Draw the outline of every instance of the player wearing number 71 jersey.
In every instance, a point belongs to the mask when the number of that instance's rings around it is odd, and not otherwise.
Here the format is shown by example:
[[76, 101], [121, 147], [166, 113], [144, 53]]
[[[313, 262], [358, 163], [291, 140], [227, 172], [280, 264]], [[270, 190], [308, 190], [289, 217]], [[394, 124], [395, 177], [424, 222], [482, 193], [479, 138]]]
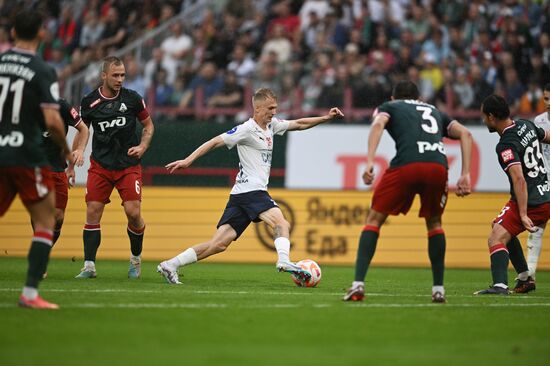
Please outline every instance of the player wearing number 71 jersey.
[[497, 157], [502, 168], [507, 174], [510, 184], [510, 199], [501, 212], [493, 222], [493, 228], [488, 240], [493, 284], [490, 288], [476, 292], [476, 294], [500, 294], [505, 295], [509, 294], [507, 274], [508, 261], [511, 260], [518, 275], [518, 280], [514, 292], [527, 292], [534, 289], [534, 285], [528, 275], [528, 268], [517, 235], [526, 230], [530, 232], [536, 231], [536, 226], [545, 225], [550, 217], [550, 187], [546, 168], [541, 150], [541, 142], [550, 143], [550, 134], [530, 121], [521, 119], [511, 120], [509, 108], [504, 98], [497, 95], [490, 95], [483, 102], [481, 109], [484, 121], [490, 132], [497, 132], [500, 136], [500, 140], [496, 147]]

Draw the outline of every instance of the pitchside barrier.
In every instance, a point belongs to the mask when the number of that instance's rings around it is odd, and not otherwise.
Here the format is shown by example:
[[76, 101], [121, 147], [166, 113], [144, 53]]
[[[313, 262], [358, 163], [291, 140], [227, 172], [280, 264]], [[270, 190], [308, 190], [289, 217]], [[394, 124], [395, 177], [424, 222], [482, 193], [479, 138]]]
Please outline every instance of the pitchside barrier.
[[[292, 225], [291, 243], [292, 241], [291, 259], [296, 260], [310, 258], [322, 264], [341, 264], [350, 265], [354, 263], [358, 240], [370, 204], [371, 192], [349, 191], [322, 191], [273, 189], [269, 192], [281, 208]], [[143, 214], [146, 224], [143, 257], [147, 260], [160, 260], [174, 256], [187, 247], [210, 239], [228, 198], [229, 188], [166, 188], [145, 186], [143, 193]], [[448, 267], [467, 267], [490, 268], [487, 241], [491, 222], [508, 200], [508, 193], [475, 193], [465, 199], [450, 195], [444, 218], [444, 227], [447, 237], [446, 263]], [[425, 221], [418, 217], [418, 199], [407, 216], [390, 217], [382, 230], [373, 264], [388, 266], [429, 266]], [[214, 262], [251, 262], [274, 263], [276, 259], [271, 232], [267, 226], [261, 223], [251, 225], [237, 242], [233, 243], [226, 252], [207, 259]], [[85, 218], [84, 188], [70, 189], [70, 196], [61, 237], [52, 252], [52, 257], [83, 259], [82, 230]], [[126, 232], [126, 219], [118, 196], [114, 191], [111, 204], [107, 205], [101, 224], [102, 239], [97, 259], [127, 259], [130, 254], [128, 238]], [[0, 219], [0, 256], [26, 256], [29, 246], [31, 230], [28, 215], [18, 199], [6, 215]], [[540, 268], [550, 269], [550, 245], [544, 245], [539, 264]], [[526, 233], [520, 237], [525, 249]]]

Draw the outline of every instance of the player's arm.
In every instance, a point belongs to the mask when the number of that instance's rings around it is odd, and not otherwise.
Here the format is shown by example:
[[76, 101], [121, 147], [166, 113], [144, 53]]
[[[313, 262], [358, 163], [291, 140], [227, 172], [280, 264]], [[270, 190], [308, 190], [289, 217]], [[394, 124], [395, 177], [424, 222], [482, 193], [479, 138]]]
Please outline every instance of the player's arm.
[[334, 107], [330, 109], [328, 114], [323, 116], [302, 118], [294, 120], [289, 120], [289, 125], [287, 131], [304, 130], [311, 128], [317, 125], [331, 120], [338, 117], [343, 117], [344, 115], [338, 108]]
[[170, 163], [165, 166], [169, 171], [172, 174], [175, 170], [188, 168], [195, 160], [204, 155], [210, 151], [214, 149], [225, 145], [225, 143], [221, 136], [217, 136], [200, 145], [196, 150], [183, 160], [178, 160]]
[[515, 194], [518, 206], [519, 213], [522, 223], [526, 229], [530, 232], [535, 232], [537, 229], [527, 214], [527, 206], [528, 198], [527, 185], [522, 171], [521, 164], [511, 164], [508, 169], [508, 173], [510, 177], [512, 182], [512, 186]]
[[69, 148], [67, 144], [66, 139], [63, 121], [57, 108], [42, 107], [42, 110], [46, 126], [50, 134], [50, 137], [54, 143], [58, 145], [60, 149], [62, 154], [68, 162], [73, 162], [72, 157]]
[[140, 121], [143, 127], [142, 132], [141, 140], [138, 146], [131, 147], [128, 151], [128, 155], [141, 159], [141, 158], [150, 145], [151, 140], [154, 133], [154, 125], [152, 120], [150, 116], [148, 117], [141, 121]]
[[376, 152], [384, 130], [386, 126], [389, 121], [389, 116], [384, 113], [376, 115], [372, 123], [369, 134], [368, 140], [367, 163], [366, 168], [363, 174], [363, 180], [365, 184], [369, 185], [373, 183], [374, 179], [374, 161]]
[[448, 136], [453, 139], [460, 140], [462, 166], [461, 175], [456, 186], [456, 196], [462, 197], [471, 194], [471, 185], [470, 172], [472, 153], [472, 148], [473, 140], [471, 132], [464, 126], [454, 119], [449, 126], [448, 131]]
[[84, 161], [84, 153], [89, 137], [89, 130], [86, 124], [82, 120], [73, 127], [77, 129], [77, 133], [73, 141], [72, 150], [72, 154], [75, 165], [79, 167], [83, 165]]

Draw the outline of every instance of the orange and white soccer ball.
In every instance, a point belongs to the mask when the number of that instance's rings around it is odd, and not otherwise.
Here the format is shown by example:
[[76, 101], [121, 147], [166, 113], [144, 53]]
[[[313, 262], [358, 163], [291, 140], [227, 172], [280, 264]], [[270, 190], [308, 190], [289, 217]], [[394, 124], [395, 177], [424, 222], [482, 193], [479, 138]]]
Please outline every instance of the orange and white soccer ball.
[[293, 274], [292, 279], [297, 286], [304, 287], [314, 287], [320, 282], [322, 275], [321, 269], [319, 265], [314, 261], [309, 259], [305, 259], [298, 262], [296, 264], [311, 274], [311, 278], [304, 282], [298, 277]]

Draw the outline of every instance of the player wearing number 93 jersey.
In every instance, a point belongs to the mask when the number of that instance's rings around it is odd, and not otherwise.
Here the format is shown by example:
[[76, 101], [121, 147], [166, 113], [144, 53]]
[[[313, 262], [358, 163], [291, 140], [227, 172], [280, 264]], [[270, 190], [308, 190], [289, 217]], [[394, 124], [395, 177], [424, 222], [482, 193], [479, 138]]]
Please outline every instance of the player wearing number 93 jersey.
[[476, 294], [501, 294], [505, 295], [509, 293], [507, 273], [508, 261], [511, 260], [518, 275], [518, 280], [514, 292], [528, 292], [534, 289], [534, 282], [529, 276], [528, 268], [517, 235], [526, 230], [532, 232], [536, 230], [535, 226], [544, 225], [550, 217], [550, 192], [547, 172], [542, 153], [541, 142], [550, 142], [550, 135], [530, 121], [521, 119], [515, 120], [511, 119], [508, 105], [503, 97], [496, 95], [490, 95], [483, 101], [482, 108], [483, 119], [490, 132], [497, 132], [501, 137], [496, 147], [496, 151], [500, 165], [507, 175], [510, 183], [510, 190], [511, 198], [493, 222], [493, 228], [488, 241], [490, 254], [493, 285], [488, 289], [477, 291]]

